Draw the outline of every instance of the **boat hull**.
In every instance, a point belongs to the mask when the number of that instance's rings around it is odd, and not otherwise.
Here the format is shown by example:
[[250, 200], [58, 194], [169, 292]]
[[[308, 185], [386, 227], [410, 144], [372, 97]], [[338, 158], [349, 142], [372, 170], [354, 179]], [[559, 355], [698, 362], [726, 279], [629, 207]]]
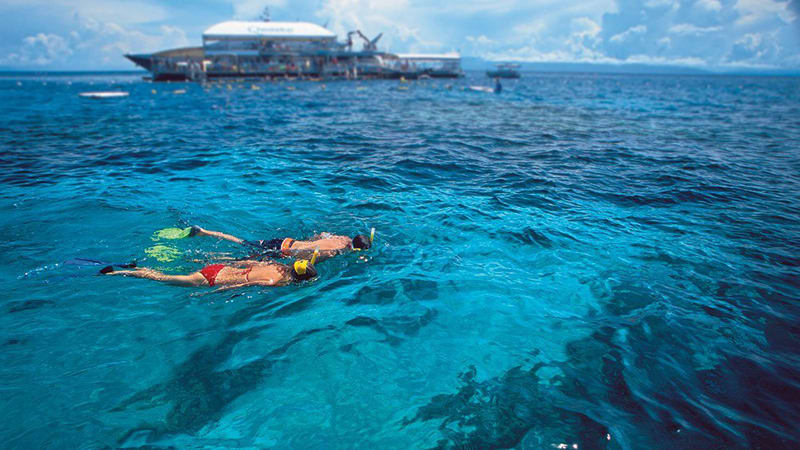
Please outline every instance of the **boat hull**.
[[487, 76], [491, 78], [502, 78], [513, 79], [520, 78], [520, 72], [513, 70], [491, 70], [487, 72]]
[[[214, 79], [256, 79], [297, 78], [406, 79], [431, 78], [458, 78], [464, 76], [459, 66], [453, 69], [427, 68], [416, 70], [400, 70], [395, 66], [381, 62], [381, 58], [372, 53], [358, 52], [339, 52], [335, 54], [292, 54], [290, 63], [286, 61], [287, 56], [265, 55], [250, 55], [233, 57], [229, 55], [206, 55], [201, 47], [179, 49], [169, 50], [152, 54], [126, 54], [125, 57], [151, 73], [152, 81], [204, 81]], [[279, 58], [282, 62], [276, 65], [274, 61]], [[391, 60], [385, 57], [383, 61]]]

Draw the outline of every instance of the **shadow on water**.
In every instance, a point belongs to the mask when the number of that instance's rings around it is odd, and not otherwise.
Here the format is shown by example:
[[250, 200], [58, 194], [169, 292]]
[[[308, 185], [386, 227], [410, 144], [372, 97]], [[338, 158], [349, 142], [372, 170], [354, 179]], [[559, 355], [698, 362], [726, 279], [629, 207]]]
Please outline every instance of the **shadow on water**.
[[[403, 428], [418, 422], [437, 420], [444, 439], [438, 442], [437, 448], [560, 448], [574, 448], [647, 448], [657, 443], [658, 448], [682, 449], [701, 448], [792, 448], [800, 438], [796, 425], [800, 420], [796, 406], [800, 400], [800, 373], [792, 355], [800, 342], [800, 326], [773, 318], [766, 323], [765, 334], [773, 351], [787, 353], [784, 360], [768, 365], [761, 364], [757, 356], [719, 354], [714, 366], [696, 368], [691, 350], [675, 353], [680, 334], [663, 313], [645, 312], [656, 303], [640, 285], [624, 283], [611, 291], [604, 309], [594, 315], [595, 329], [588, 337], [567, 343], [565, 362], [537, 363], [531, 370], [517, 366], [496, 377], [478, 382], [475, 367], [469, 367], [460, 377], [461, 386], [456, 393], [436, 395], [412, 417], [403, 420]], [[537, 374], [549, 368], [559, 374], [546, 379]]]
[[[287, 356], [293, 346], [320, 332], [338, 335], [352, 328], [366, 327], [385, 337], [381, 342], [394, 346], [399, 345], [407, 337], [416, 335], [420, 329], [431, 323], [437, 315], [436, 310], [427, 308], [420, 314], [388, 314], [379, 318], [361, 314], [340, 325], [329, 325], [299, 332], [287, 342], [255, 360], [234, 369], [219, 369], [230, 357], [238, 343], [255, 338], [272, 325], [259, 325], [240, 331], [232, 329], [254, 319], [269, 316], [277, 319], [302, 312], [313, 306], [313, 296], [306, 296], [287, 304], [275, 302], [249, 306], [233, 314], [227, 322], [227, 332], [220, 341], [197, 350], [174, 369], [170, 379], [135, 394], [110, 411], [121, 412], [130, 409], [143, 410], [170, 405], [162, 423], [144, 424], [125, 432], [118, 442], [123, 447], [152, 444], [172, 435], [196, 433], [205, 426], [219, 420], [225, 413], [228, 405], [242, 395], [257, 388], [273, 367]], [[399, 296], [417, 301], [436, 299], [437, 282], [402, 279], [395, 283], [397, 288], [376, 295], [386, 297], [388, 303], [397, 302]], [[349, 304], [370, 303], [375, 293], [362, 295], [363, 288]], [[349, 352], [355, 352], [356, 342], [338, 350]]]
[[29, 300], [25, 301], [15, 301], [8, 304], [7, 312], [10, 314], [12, 313], [16, 313], [28, 310], [33, 310], [41, 308], [50, 305], [54, 305], [55, 302], [48, 300]]
[[421, 407], [413, 418], [403, 420], [403, 427], [417, 421], [442, 420], [438, 428], [446, 438], [437, 443], [437, 448], [509, 448], [518, 446], [536, 448], [551, 448], [566, 444], [571, 448], [575, 444], [580, 448], [602, 448], [607, 442], [607, 428], [584, 415], [554, 406], [537, 372], [546, 364], [540, 363], [528, 370], [516, 366], [500, 376], [482, 382], [476, 381], [476, 369], [472, 366], [460, 376], [462, 387], [454, 394], [437, 395], [425, 406]]
[[219, 419], [222, 415], [227, 405], [240, 396], [256, 387], [269, 369], [295, 344], [316, 333], [333, 330], [334, 326], [308, 330], [299, 333], [290, 340], [262, 357], [237, 368], [218, 371], [217, 367], [225, 362], [236, 345], [247, 338], [254, 337], [268, 326], [260, 326], [243, 332], [229, 331], [221, 341], [215, 345], [206, 346], [193, 353], [185, 362], [176, 367], [170, 380], [156, 385], [134, 395], [112, 410], [118, 412], [135, 405], [139, 409], [147, 409], [166, 404], [172, 404], [163, 423], [153, 426], [142, 426], [127, 432], [120, 441], [121, 446], [139, 445], [135, 442], [130, 442], [131, 438], [148, 442], [154, 442], [164, 434], [196, 432], [209, 423]]

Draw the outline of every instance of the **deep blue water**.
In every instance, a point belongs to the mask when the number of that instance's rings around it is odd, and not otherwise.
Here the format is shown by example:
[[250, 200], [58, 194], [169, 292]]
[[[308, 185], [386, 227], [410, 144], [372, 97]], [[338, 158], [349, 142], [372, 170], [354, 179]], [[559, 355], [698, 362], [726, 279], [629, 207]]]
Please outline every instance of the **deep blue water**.
[[[463, 90], [470, 84], [490, 84], [480, 73], [456, 81], [295, 82], [203, 87], [193, 84], [150, 84], [131, 74], [0, 76], [0, 254], [2, 258], [0, 311], [0, 441], [4, 448], [198, 447], [371, 448], [552, 448], [561, 444], [583, 448], [798, 448], [800, 430], [800, 78], [527, 74], [496, 95]], [[340, 256], [319, 265], [320, 278], [304, 285], [199, 295], [207, 289], [179, 288], [144, 280], [94, 276], [98, 267], [63, 264], [71, 258], [130, 261], [178, 274], [196, 270], [218, 253], [243, 253], [233, 244], [200, 238], [166, 242], [183, 253], [175, 262], [160, 262], [146, 256], [155, 229], [195, 224], [252, 239], [309, 236], [322, 230], [352, 235], [376, 227], [376, 245], [365, 254]], [[81, 100], [78, 92], [107, 89], [129, 90], [130, 98], [110, 101]]]

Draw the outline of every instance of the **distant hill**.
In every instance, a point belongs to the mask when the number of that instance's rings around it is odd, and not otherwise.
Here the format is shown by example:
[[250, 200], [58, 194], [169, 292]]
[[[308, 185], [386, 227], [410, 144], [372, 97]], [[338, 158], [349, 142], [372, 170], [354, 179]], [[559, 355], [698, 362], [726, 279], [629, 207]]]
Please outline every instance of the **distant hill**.
[[[671, 74], [704, 75], [724, 74], [729, 75], [759, 75], [796, 76], [800, 75], [800, 70], [796, 69], [771, 70], [761, 69], [711, 70], [680, 66], [637, 64], [604, 64], [582, 63], [566, 63], [514, 62], [520, 64], [520, 71], [549, 72], [613, 73], [648, 74]], [[474, 57], [462, 57], [462, 68], [467, 71], [472, 70], [483, 71], [492, 68], [497, 64], [506, 61], [489, 61]]]

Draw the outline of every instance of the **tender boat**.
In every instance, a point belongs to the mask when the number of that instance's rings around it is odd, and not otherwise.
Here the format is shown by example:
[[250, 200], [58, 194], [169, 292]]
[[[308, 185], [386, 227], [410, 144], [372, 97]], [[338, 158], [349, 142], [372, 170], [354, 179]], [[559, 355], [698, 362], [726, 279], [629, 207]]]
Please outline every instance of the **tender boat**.
[[493, 78], [520, 78], [519, 64], [514, 64], [508, 63], [506, 64], [498, 64], [494, 70], [487, 71], [487, 76]]
[[130, 93], [119, 91], [105, 91], [103, 92], [99, 91], [97, 92], [83, 92], [78, 94], [79, 96], [84, 98], [101, 99], [119, 98], [124, 97], [128, 97]]

